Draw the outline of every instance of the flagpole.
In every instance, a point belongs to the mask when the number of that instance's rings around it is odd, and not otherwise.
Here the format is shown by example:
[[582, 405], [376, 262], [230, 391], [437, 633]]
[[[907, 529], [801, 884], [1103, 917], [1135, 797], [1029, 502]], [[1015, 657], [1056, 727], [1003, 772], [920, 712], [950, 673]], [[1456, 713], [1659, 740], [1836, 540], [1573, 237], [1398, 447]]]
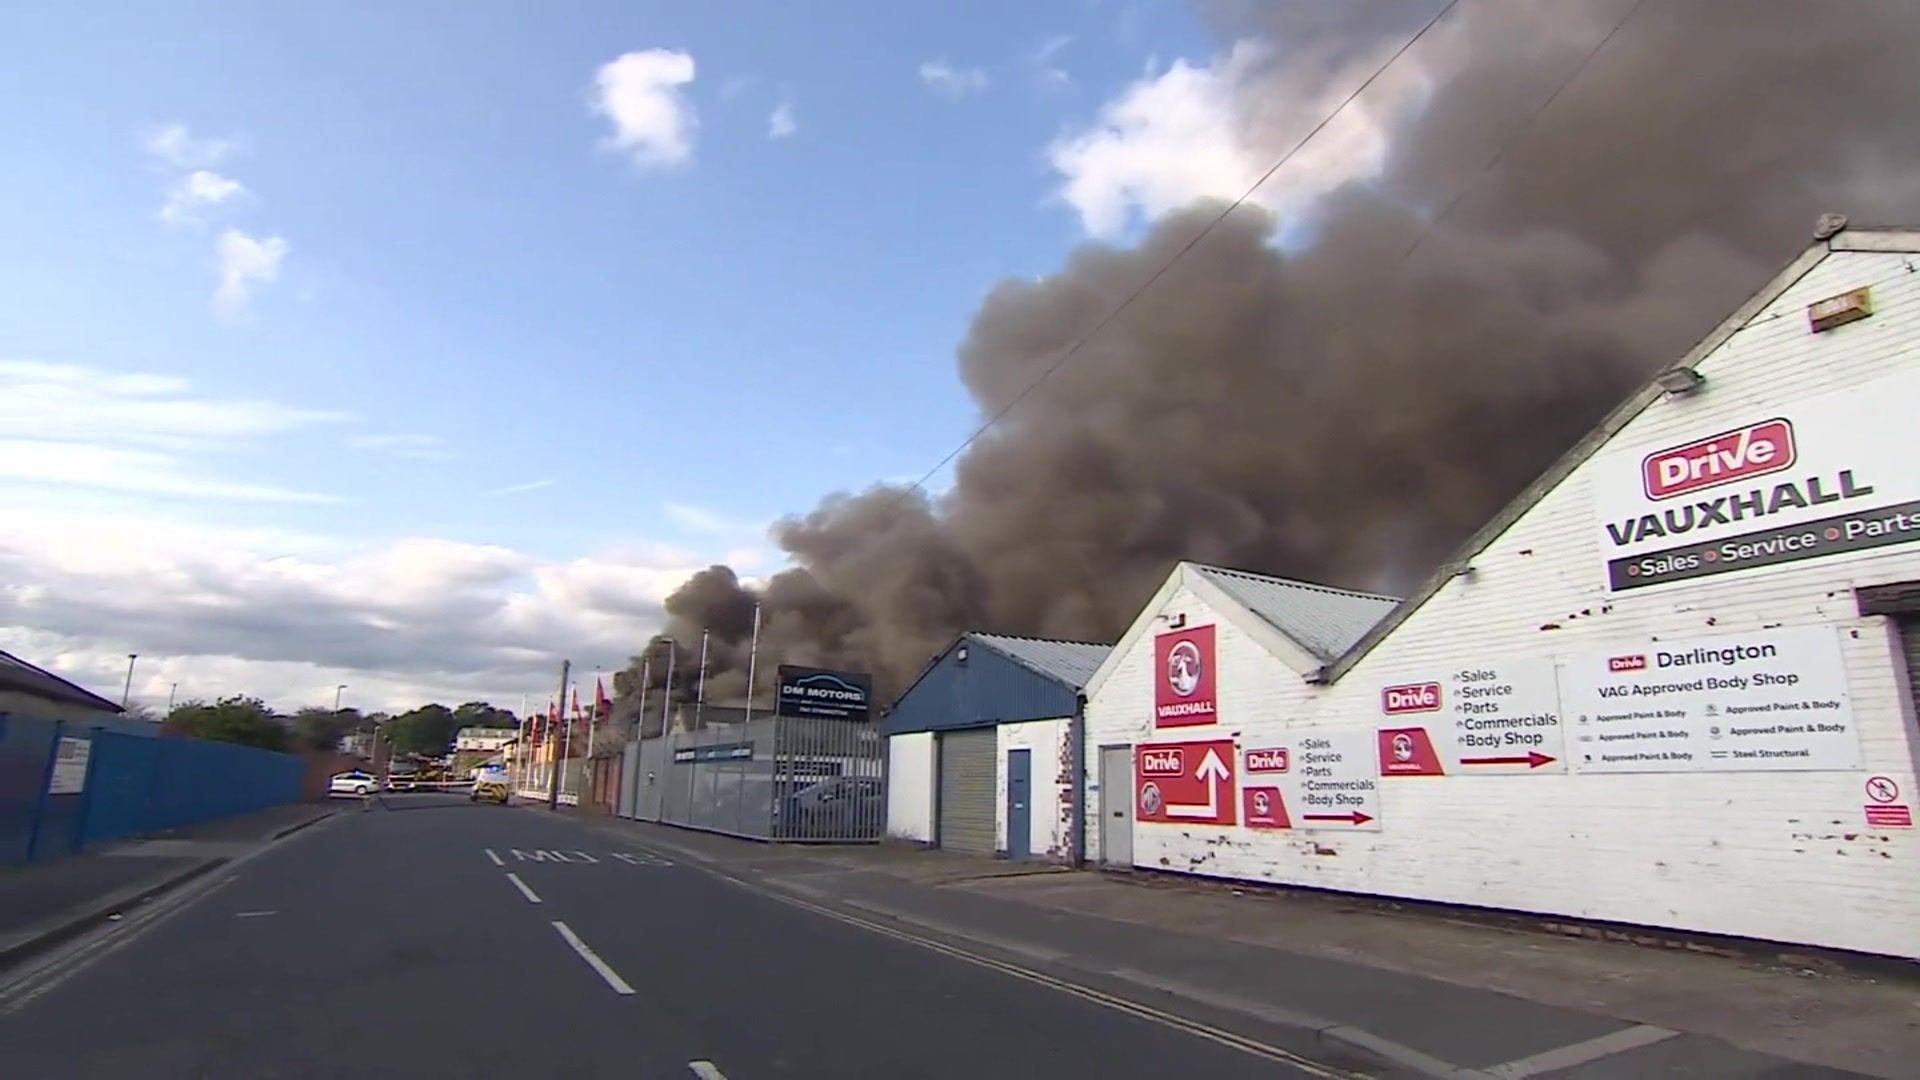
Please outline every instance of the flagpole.
[[563, 734], [561, 742], [560, 777], [560, 791], [562, 795], [566, 794], [565, 789], [565, 771], [570, 758], [570, 751], [571, 733], [573, 725], [572, 718], [567, 715], [567, 695], [563, 693], [560, 704], [561, 720], [563, 727]]
[[[559, 789], [558, 778], [557, 774], [549, 778], [549, 808], [557, 811], [559, 804]], [[560, 691], [564, 699], [564, 695], [570, 671], [570, 660], [563, 659], [560, 674]]]
[[696, 702], [695, 730], [701, 730], [704, 701], [704, 684], [707, 671], [708, 655], [709, 631], [703, 628], [701, 646], [700, 665], [697, 683]]
[[743, 737], [749, 749], [747, 760], [740, 763], [739, 779], [736, 794], [736, 832], [744, 831], [745, 795], [744, 791], [746, 775], [752, 768], [752, 754], [753, 738], [751, 730], [752, 710], [757, 654], [757, 645], [760, 628], [761, 606], [757, 602], [754, 608], [750, 644], [749, 667], [743, 728]]
[[598, 721], [600, 694], [601, 669], [596, 666], [596, 695], [592, 710], [588, 718], [588, 737], [587, 758], [590, 762], [593, 757], [595, 731]]
[[666, 638], [668, 653], [663, 688], [661, 746], [662, 757], [660, 767], [662, 782], [661, 796], [655, 821], [664, 821], [666, 806], [666, 794], [665, 779], [671, 772], [671, 744], [668, 739], [669, 723], [668, 713], [670, 708], [673, 670], [676, 651], [673, 638]]
[[752, 710], [757, 654], [757, 643], [760, 630], [761, 604], [756, 603], [753, 614], [749, 662], [748, 683], [746, 695], [745, 721], [750, 724], [752, 717]]
[[646, 710], [647, 693], [650, 687], [650, 674], [651, 658], [649, 650], [647, 655], [643, 656], [643, 665], [639, 703], [636, 712], [636, 719], [634, 735], [634, 741], [638, 744], [642, 739], [642, 732]]

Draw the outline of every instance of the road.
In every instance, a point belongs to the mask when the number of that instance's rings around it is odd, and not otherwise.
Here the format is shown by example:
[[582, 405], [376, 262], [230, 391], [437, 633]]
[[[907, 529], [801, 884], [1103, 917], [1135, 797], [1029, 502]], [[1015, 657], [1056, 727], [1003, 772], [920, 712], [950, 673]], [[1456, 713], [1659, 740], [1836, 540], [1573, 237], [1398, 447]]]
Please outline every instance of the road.
[[1016, 976], [956, 959], [794, 906], [559, 816], [469, 803], [454, 795], [392, 796], [388, 809], [351, 810], [222, 871], [199, 896], [21, 988], [0, 993], [0, 1077], [518, 1076], [723, 1077], [1265, 1077], [1318, 1074]]

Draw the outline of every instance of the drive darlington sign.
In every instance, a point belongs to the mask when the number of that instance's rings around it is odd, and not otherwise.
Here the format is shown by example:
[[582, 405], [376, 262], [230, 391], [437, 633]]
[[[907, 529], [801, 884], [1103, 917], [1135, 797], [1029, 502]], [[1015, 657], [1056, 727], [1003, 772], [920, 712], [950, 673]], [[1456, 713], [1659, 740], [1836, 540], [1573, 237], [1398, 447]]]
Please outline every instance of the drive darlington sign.
[[1594, 459], [1593, 495], [1609, 590], [1618, 592], [1816, 558], [1844, 556], [1920, 540], [1920, 471], [1910, 467], [1910, 418], [1920, 406], [1920, 374], [1906, 374], [1807, 399], [1782, 413], [1762, 414], [1740, 425], [1699, 436], [1609, 452]]

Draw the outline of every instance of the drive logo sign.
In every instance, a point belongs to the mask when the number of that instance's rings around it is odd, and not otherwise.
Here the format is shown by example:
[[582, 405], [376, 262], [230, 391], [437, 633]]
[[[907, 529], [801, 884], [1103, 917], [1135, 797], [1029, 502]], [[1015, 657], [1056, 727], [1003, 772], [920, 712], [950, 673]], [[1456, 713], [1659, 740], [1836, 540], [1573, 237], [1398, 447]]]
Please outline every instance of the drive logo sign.
[[1641, 671], [1648, 667], [1648, 660], [1645, 654], [1629, 654], [1611, 657], [1608, 661], [1608, 671], [1614, 673]]
[[1154, 726], [1158, 728], [1206, 725], [1217, 722], [1215, 643], [1215, 625], [1206, 625], [1164, 633], [1156, 636], [1154, 649], [1155, 665]]
[[1442, 705], [1441, 688], [1437, 681], [1386, 687], [1382, 691], [1382, 712], [1387, 716], [1440, 711]]
[[1791, 468], [1797, 459], [1792, 423], [1783, 418], [1774, 418], [1676, 447], [1648, 454], [1642, 461], [1642, 483], [1647, 499], [1656, 501]]

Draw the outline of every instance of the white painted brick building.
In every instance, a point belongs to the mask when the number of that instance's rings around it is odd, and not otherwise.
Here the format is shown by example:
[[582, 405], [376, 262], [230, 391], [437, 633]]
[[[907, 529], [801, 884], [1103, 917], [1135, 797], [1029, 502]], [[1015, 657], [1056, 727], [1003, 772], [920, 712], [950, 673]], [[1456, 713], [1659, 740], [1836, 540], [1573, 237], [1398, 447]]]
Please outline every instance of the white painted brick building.
[[[1087, 685], [1088, 858], [1135, 866], [1920, 958], [1920, 839], [1894, 815], [1914, 802], [1918, 747], [1906, 656], [1920, 653], [1920, 577], [1920, 532], [1892, 522], [1920, 480], [1920, 439], [1911, 434], [1920, 384], [1920, 233], [1848, 230], [1812, 247], [1677, 365], [1677, 373], [1635, 395], [1372, 631], [1290, 632], [1219, 586], [1218, 571], [1182, 564]], [[1245, 750], [1290, 744], [1297, 784], [1306, 736], [1361, 731], [1380, 750], [1363, 822], [1310, 823], [1294, 804], [1289, 827], [1250, 828], [1251, 789], [1267, 781], [1246, 771]], [[1821, 719], [1809, 729], [1791, 701], [1688, 713], [1686, 732], [1646, 727], [1648, 712], [1602, 712], [1587, 687], [1615, 679], [1679, 701], [1682, 672], [1663, 685], [1628, 670], [1641, 657], [1680, 661], [1696, 646], [1715, 650], [1704, 679], [1787, 664], [1813, 688], [1829, 675], [1839, 691], [1794, 690]], [[1425, 709], [1417, 690], [1396, 699], [1412, 718], [1385, 713], [1384, 688], [1435, 684], [1435, 694], [1455, 695], [1480, 672], [1509, 684], [1515, 672], [1539, 674], [1559, 722], [1539, 751], [1551, 765], [1451, 746], [1476, 718]], [[1236, 747], [1234, 825], [1144, 820], [1143, 778], [1118, 771], [1140, 744], [1232, 739]], [[1212, 625], [1214, 722], [1156, 730], [1156, 683], [1167, 677], [1155, 639]], [[1642, 543], [1680, 554], [1640, 562], [1606, 530], [1634, 523], [1633, 499], [1656, 517], [1752, 489], [1771, 490], [1772, 515], [1753, 500], [1744, 520], [1704, 524]], [[1871, 315], [1815, 333], [1808, 306], [1866, 287]], [[1428, 754], [1380, 733], [1427, 722], [1441, 775], [1416, 775]], [[1609, 736], [1628, 746], [1693, 748], [1644, 755], [1658, 765], [1596, 764]], [[1707, 639], [1813, 659], [1721, 662], [1722, 646]], [[1888, 533], [1849, 547], [1854, 525], [1825, 525], [1851, 513]], [[1841, 441], [1850, 445], [1847, 478], [1825, 471]], [[1653, 470], [1642, 491], [1623, 490], [1621, 482]], [[1780, 418], [1792, 427], [1738, 438]], [[1156, 786], [1154, 811], [1177, 810]]]

